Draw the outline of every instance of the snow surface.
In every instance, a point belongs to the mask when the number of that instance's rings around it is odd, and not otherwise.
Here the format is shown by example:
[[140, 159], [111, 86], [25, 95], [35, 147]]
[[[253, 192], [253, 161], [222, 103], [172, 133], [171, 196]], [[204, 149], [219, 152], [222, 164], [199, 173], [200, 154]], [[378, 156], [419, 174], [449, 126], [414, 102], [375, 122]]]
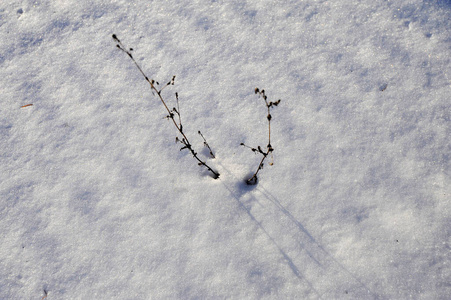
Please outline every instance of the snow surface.
[[[0, 99], [0, 228], [0, 299], [78, 299], [449, 299], [451, 294], [450, 107], [451, 62], [451, 1], [292, 0], [168, 1], [2, 0], [0, 7]], [[133, 51], [135, 57], [150, 78], [166, 83], [175, 74], [176, 82], [162, 93], [172, 107], [175, 103], [174, 93], [178, 91], [184, 128], [197, 152], [206, 153], [197, 131], [201, 130], [217, 157], [206, 161], [222, 174], [216, 181], [174, 142], [177, 132], [166, 116], [166, 112], [130, 59], [115, 47], [113, 32]], [[267, 146], [266, 105], [252, 91], [257, 87], [265, 89], [269, 100], [283, 100], [272, 112], [273, 167], [266, 163], [257, 186], [245, 186], [244, 177], [255, 170], [261, 158], [239, 144]]]

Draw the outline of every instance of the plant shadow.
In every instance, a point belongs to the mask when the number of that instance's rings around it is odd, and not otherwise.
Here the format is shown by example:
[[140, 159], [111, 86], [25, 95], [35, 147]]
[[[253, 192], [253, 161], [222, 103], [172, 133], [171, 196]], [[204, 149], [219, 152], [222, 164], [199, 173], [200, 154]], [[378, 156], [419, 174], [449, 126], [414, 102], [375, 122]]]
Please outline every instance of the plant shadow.
[[[331, 254], [306, 228], [273, 194], [264, 188], [261, 183], [257, 185], [249, 185], [243, 180], [237, 180], [235, 185], [230, 185], [221, 180], [221, 182], [238, 204], [258, 227], [272, 244], [276, 247], [293, 274], [301, 281], [307, 284], [312, 291], [320, 298], [330, 294], [336, 296], [338, 291], [332, 289], [320, 291], [325, 287], [314, 284], [319, 278], [333, 274], [339, 274], [336, 280], [335, 288], [346, 290], [346, 293], [359, 297], [363, 295], [369, 295], [375, 299], [380, 298], [377, 294], [371, 291], [369, 287]], [[225, 171], [231, 175], [231, 171]]]

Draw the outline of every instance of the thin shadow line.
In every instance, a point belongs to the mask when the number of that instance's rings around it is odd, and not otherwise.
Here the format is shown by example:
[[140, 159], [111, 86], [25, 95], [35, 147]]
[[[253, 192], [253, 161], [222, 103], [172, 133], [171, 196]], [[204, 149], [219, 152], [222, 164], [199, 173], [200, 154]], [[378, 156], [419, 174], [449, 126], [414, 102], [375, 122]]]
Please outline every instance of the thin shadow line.
[[[321, 251], [333, 262], [341, 269], [343, 270], [371, 295], [375, 299], [379, 299], [380, 297], [343, 265], [325, 249], [291, 213], [284, 207], [276, 197], [259, 184], [250, 186], [245, 184], [244, 180], [238, 184], [239, 193], [235, 194], [220, 178], [221, 183], [223, 184], [235, 199], [246, 211], [250, 218], [254, 220], [267, 236], [276, 246], [287, 261], [290, 267], [294, 266], [295, 269], [292, 268], [293, 273], [300, 279], [300, 273], [293, 261], [281, 248], [263, 227], [261, 223], [256, 219], [250, 211], [239, 199], [245, 194], [255, 189], [261, 193], [267, 200], [271, 202], [287, 217], [296, 225], [299, 230], [305, 234], [311, 242], [312, 246], [316, 246]], [[301, 242], [298, 242], [301, 247], [305, 250], [307, 254], [315, 263], [324, 268], [323, 264], [317, 259], [313, 255]], [[238, 180], [240, 180], [237, 177], [221, 164], [220, 164], [224, 170], [231, 176]], [[304, 276], [304, 278], [314, 291], [321, 298], [320, 294]], [[256, 197], [252, 196], [258, 203], [260, 203]]]
[[319, 299], [322, 299], [321, 295], [307, 279], [299, 270], [291, 258], [279, 245], [274, 239], [267, 231], [261, 223], [262, 222], [258, 221], [248, 208], [244, 205], [229, 187], [222, 181], [221, 182], [234, 198], [242, 208], [244, 208], [248, 215], [258, 226], [264, 233], [268, 238], [277, 248], [281, 254], [287, 262], [290, 268], [297, 278], [302, 281], [303, 279], [307, 283], [311, 290], [312, 290], [318, 295]]
[[[285, 214], [302, 232], [306, 234], [315, 245], [343, 270], [349, 275], [364, 288], [377, 299], [380, 297], [375, 293], [364, 283], [356, 276], [343, 265], [333, 256], [320, 244], [313, 237], [297, 219], [282, 205], [278, 199], [263, 187], [258, 187], [257, 190], [261, 192], [263, 196], [264, 196]], [[301, 245], [304, 249], [314, 261], [321, 265], [316, 259], [312, 257], [310, 252], [308, 252], [306, 248]]]

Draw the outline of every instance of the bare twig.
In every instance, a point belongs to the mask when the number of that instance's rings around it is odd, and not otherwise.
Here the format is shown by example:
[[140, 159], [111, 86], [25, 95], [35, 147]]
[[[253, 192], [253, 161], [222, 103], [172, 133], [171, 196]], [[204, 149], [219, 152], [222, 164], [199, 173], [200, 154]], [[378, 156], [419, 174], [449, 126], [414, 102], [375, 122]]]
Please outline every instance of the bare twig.
[[215, 158], [215, 156], [205, 138], [202, 134], [201, 131], [198, 131], [198, 134], [203, 138], [204, 142], [204, 146], [209, 150], [209, 155], [210, 153], [211, 158]]
[[[173, 124], [177, 129], [181, 136], [181, 138], [176, 137], [176, 141], [181, 143], [183, 146], [180, 150], [188, 149], [196, 160], [198, 161], [198, 165], [203, 166], [212, 173], [214, 179], [219, 178], [219, 173], [214, 170], [198, 157], [197, 153], [192, 147], [192, 146], [183, 130], [180, 113], [178, 97], [178, 93], [176, 93], [177, 107], [170, 110], [163, 98], [161, 93], [166, 87], [170, 85], [174, 85], [175, 74], [169, 82], [160, 89], [157, 89], [158, 82], [148, 78], [142, 69], [136, 61], [131, 53], [132, 48], [127, 49], [120, 41], [114, 33], [112, 36], [116, 43], [116, 47], [128, 55], [144, 78], [148, 82], [150, 86], [152, 91], [156, 93], [157, 97], [158, 97], [168, 113], [167, 118], [172, 120]], [[174, 119], [174, 114], [178, 115], [178, 122]]]
[[44, 296], [40, 299], [42, 300], [46, 298], [47, 298], [48, 294], [48, 291], [44, 289]]
[[[250, 149], [255, 153], [259, 153], [263, 156], [256, 171], [253, 176], [246, 180], [246, 184], [252, 185], [257, 184], [258, 180], [258, 173], [262, 168], [263, 170], [264, 162], [268, 155], [273, 153], [274, 149], [271, 144], [271, 121], [272, 117], [270, 111], [271, 108], [278, 105], [281, 101], [280, 99], [275, 102], [268, 102], [267, 97], [264, 90], [259, 90], [259, 88], [255, 88], [255, 94], [259, 94], [265, 101], [268, 113], [267, 115], [268, 125], [268, 143], [265, 151], [262, 150], [261, 145], [256, 148], [250, 147], [241, 142], [241, 145], [246, 147]], [[272, 163], [269, 164], [272, 165]]]

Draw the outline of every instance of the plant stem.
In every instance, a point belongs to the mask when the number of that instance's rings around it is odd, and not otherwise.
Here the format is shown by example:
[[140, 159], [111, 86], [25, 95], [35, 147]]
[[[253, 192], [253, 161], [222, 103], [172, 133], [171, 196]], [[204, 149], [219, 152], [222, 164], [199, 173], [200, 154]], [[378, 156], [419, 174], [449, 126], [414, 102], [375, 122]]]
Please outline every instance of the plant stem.
[[174, 115], [168, 107], [161, 94], [162, 89], [168, 85], [174, 82], [175, 75], [172, 80], [172, 81], [159, 90], [155, 87], [155, 81], [148, 78], [142, 69], [136, 61], [130, 51], [126, 49], [117, 36], [113, 34], [113, 38], [117, 43], [117, 47], [121, 50], [128, 55], [145, 79], [150, 85], [151, 89], [155, 92], [168, 113], [168, 116], [172, 121], [174, 125], [182, 136], [184, 138], [180, 141], [186, 146], [183, 148], [187, 148], [198, 162], [200, 166], [201, 165], [205, 167], [213, 174], [213, 178], [215, 179], [219, 178], [219, 173], [215, 171], [197, 156], [197, 152], [195, 152], [191, 145], [191, 144], [182, 129], [182, 125], [177, 123], [174, 118]]

